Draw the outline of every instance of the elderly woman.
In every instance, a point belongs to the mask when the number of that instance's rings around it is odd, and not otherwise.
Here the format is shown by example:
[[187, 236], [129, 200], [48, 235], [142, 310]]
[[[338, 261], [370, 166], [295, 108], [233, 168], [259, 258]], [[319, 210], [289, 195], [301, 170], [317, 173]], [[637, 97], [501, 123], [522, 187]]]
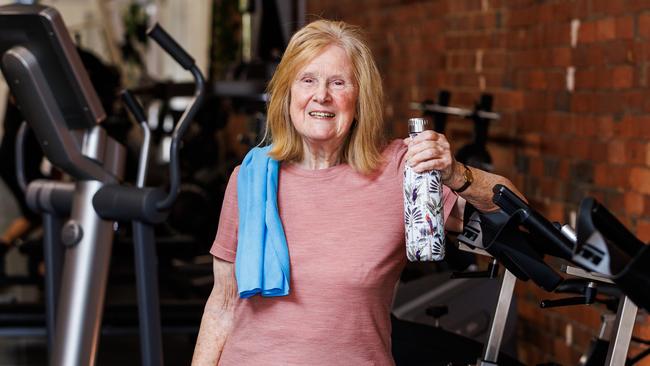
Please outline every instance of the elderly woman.
[[[277, 177], [265, 180], [273, 188], [256, 190], [278, 195], [265, 212], [279, 211], [281, 231], [268, 221], [261, 240], [286, 241], [291, 278], [285, 277], [287, 288], [279, 293], [257, 291], [269, 296], [251, 295], [238, 282], [246, 273], [235, 266], [248, 259], [242, 252], [242, 239], [249, 231], [240, 220], [250, 220], [242, 211], [260, 198], [250, 196], [255, 189], [242, 189], [242, 180], [250, 181], [249, 173], [242, 179], [245, 163], [233, 172], [226, 191], [217, 235], [211, 250], [214, 257], [214, 287], [206, 305], [193, 359], [194, 365], [392, 365], [390, 341], [390, 308], [395, 285], [406, 262], [404, 236], [402, 181], [405, 163], [418, 172], [440, 170], [444, 185], [443, 198], [446, 230], [462, 230], [462, 208], [466, 200], [482, 211], [494, 210], [491, 188], [498, 182], [514, 189], [508, 179], [456, 163], [445, 136], [428, 130], [414, 138], [385, 143], [383, 139], [382, 94], [381, 78], [370, 52], [356, 28], [342, 22], [319, 20], [307, 25], [293, 36], [269, 85], [268, 124], [267, 133], [272, 146], [260, 154], [280, 163]], [[273, 245], [274, 251], [263, 251], [265, 256], [284, 258]]]

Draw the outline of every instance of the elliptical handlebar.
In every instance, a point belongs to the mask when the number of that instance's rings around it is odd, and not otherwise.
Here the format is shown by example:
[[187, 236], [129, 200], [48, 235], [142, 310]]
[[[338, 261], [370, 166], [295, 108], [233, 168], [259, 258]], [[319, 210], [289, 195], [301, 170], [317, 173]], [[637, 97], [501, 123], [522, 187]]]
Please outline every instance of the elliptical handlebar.
[[180, 190], [180, 180], [179, 151], [182, 138], [199, 109], [204, 99], [205, 93], [205, 80], [203, 75], [195, 64], [194, 60], [160, 25], [156, 24], [148, 30], [147, 35], [155, 41], [172, 57], [185, 69], [191, 72], [196, 83], [194, 97], [189, 107], [184, 112], [176, 126], [172, 135], [172, 139], [170, 149], [170, 161], [169, 166], [170, 186], [168, 194], [164, 199], [157, 203], [156, 208], [162, 211], [170, 208], [173, 204]]
[[24, 164], [24, 144], [27, 134], [27, 130], [28, 126], [26, 121], [23, 121], [20, 126], [16, 136], [15, 155], [16, 174], [17, 182], [22, 191], [25, 192], [27, 191], [27, 183], [25, 175]]
[[195, 60], [172, 38], [157, 22], [147, 31], [147, 35], [155, 41], [172, 57], [185, 69], [189, 71], [193, 67], [195, 66]]
[[148, 165], [151, 136], [151, 132], [141, 104], [139, 103], [128, 89], [124, 89], [120, 94], [123, 101], [138, 123], [139, 123], [143, 133], [143, 143], [140, 151], [138, 169], [137, 174], [136, 187], [143, 188], [146, 182], [147, 169]]
[[138, 123], [146, 122], [146, 118], [142, 107], [138, 101], [135, 98], [131, 92], [127, 88], [120, 93], [120, 95], [123, 101]]

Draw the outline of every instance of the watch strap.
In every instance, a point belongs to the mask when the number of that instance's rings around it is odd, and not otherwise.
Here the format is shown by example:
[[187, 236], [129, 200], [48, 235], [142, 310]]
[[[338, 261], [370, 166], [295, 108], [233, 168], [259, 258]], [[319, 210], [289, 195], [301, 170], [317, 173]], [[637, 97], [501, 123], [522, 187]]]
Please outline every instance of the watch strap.
[[464, 164], [462, 165], [465, 169], [463, 176], [464, 180], [464, 184], [460, 187], [457, 189], [453, 189], [456, 193], [460, 193], [466, 190], [473, 182], [473, 178], [472, 173], [468, 166]]

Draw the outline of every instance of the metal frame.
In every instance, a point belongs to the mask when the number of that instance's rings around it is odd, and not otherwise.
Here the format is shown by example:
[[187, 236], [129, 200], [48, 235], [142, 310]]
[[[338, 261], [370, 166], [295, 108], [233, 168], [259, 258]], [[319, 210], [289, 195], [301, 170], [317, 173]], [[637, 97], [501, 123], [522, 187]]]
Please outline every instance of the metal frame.
[[[620, 298], [616, 316], [613, 327], [612, 335], [609, 340], [610, 343], [605, 364], [607, 366], [616, 366], [625, 364], [637, 314], [638, 308], [626, 295]], [[573, 276], [604, 283], [613, 284], [612, 280], [596, 273], [584, 271], [584, 270], [573, 266], [563, 265], [562, 271]]]

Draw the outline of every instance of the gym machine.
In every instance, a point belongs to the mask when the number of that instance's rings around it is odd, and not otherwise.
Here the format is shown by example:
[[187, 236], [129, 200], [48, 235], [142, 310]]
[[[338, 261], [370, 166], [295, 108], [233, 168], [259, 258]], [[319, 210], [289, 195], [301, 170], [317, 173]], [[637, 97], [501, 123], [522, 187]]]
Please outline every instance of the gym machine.
[[[514, 286], [518, 278], [524, 281], [531, 280], [540, 286], [550, 291], [556, 288], [563, 279], [544, 263], [527, 237], [511, 230], [513, 223], [509, 216], [502, 211], [490, 213], [484, 213], [474, 212], [466, 224], [463, 232], [458, 238], [459, 249], [488, 257], [493, 258], [485, 275], [497, 276], [499, 263], [505, 266], [498, 298], [490, 324], [489, 338], [484, 345], [481, 357], [476, 361], [476, 365], [485, 366], [491, 365], [504, 364], [499, 355], [504, 332], [508, 324], [507, 315], [513, 300]], [[507, 243], [514, 243], [511, 248]]]
[[[36, 5], [10, 5], [0, 7], [0, 50], [2, 72], [27, 122], [34, 132], [50, 162], [73, 178], [74, 184], [46, 181], [25, 182], [28, 200], [46, 218], [44, 246], [46, 266], [47, 322], [51, 352], [50, 365], [92, 365], [96, 358], [113, 237], [114, 220], [130, 220], [133, 224], [142, 360], [143, 365], [162, 365], [162, 346], [158, 297], [156, 257], [152, 225], [163, 221], [179, 190], [180, 178], [178, 155], [182, 136], [203, 100], [205, 80], [193, 60], [160, 26], [155, 26], [147, 33], [185, 69], [191, 72], [196, 84], [194, 98], [174, 130], [170, 150], [170, 186], [168, 192], [158, 188], [144, 188], [148, 149], [145, 142], [141, 155], [137, 187], [122, 184], [125, 155], [123, 147], [106, 134], [101, 125], [105, 114], [80, 60], [61, 17], [55, 9]], [[126, 94], [127, 105], [140, 123], [144, 119], [135, 101]], [[59, 219], [69, 215], [69, 220], [60, 228]]]
[[[642, 307], [647, 307], [645, 288], [641, 284], [648, 282], [647, 260], [645, 246], [628, 231], [613, 215], [591, 198], [586, 198], [581, 205], [578, 224], [579, 235], [575, 235], [571, 227], [552, 224], [505, 187], [497, 184], [494, 189], [493, 200], [509, 218], [502, 231], [519, 236], [518, 240], [513, 241], [509, 238], [503, 242], [513, 248], [522, 246], [521, 236], [538, 241], [535, 246], [539, 252], [561, 258], [591, 271], [597, 268], [588, 266], [585, 262], [600, 264], [607, 263], [608, 272], [588, 272], [570, 265], [563, 266], [562, 271], [569, 275], [587, 280], [583, 290], [585, 296], [541, 302], [541, 307], [587, 304], [594, 302], [597, 286], [611, 287], [613, 281], [623, 292], [624, 296], [620, 296], [616, 317], [604, 365], [621, 365], [625, 363], [638, 307], [631, 300], [637, 301]], [[506, 255], [506, 260], [516, 258], [510, 250]], [[548, 290], [542, 283], [531, 276], [535, 283]], [[559, 289], [561, 282], [557, 282], [552, 289]], [[520, 265], [517, 269], [528, 269]], [[526, 275], [532, 273], [527, 270]]]

